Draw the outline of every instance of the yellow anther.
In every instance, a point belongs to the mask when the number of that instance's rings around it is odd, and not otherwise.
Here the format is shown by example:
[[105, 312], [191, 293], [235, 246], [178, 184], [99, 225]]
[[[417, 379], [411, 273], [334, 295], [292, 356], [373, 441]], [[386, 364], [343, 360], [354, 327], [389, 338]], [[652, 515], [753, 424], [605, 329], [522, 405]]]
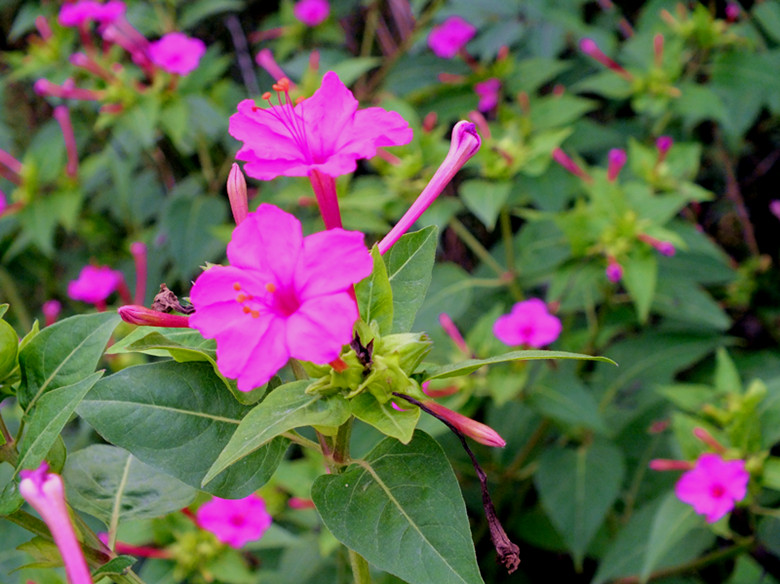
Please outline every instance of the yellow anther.
[[241, 289], [241, 286], [239, 282], [235, 282], [233, 285], [233, 289], [237, 291]]
[[273, 293], [276, 291], [276, 287], [275, 284], [271, 283], [267, 283], [265, 286], [266, 290], [271, 293]]
[[248, 298], [246, 294], [242, 292], [238, 294], [236, 298], [237, 302], [241, 303], [245, 302]]
[[258, 318], [259, 316], [259, 312], [255, 310], [251, 310], [251, 314], [252, 318]]
[[243, 311], [245, 314], [249, 314], [251, 312], [251, 308], [250, 307], [245, 305], [244, 307], [243, 305]]

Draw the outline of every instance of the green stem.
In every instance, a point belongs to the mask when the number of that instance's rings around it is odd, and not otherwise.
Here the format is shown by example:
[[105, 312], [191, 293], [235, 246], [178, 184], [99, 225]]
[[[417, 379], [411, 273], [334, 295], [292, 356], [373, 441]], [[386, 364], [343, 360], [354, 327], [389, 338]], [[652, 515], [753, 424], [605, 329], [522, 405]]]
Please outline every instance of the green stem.
[[4, 268], [0, 268], [0, 287], [4, 295], [7, 299], [23, 330], [27, 331], [32, 328], [32, 319], [27, 311], [21, 296], [12, 278]]
[[507, 207], [502, 207], [500, 214], [500, 223], [503, 241], [505, 249], [505, 255], [508, 273], [512, 278], [509, 284], [510, 290], [515, 300], [520, 301], [524, 298], [522, 291], [517, 283], [517, 275], [514, 248], [514, 242], [511, 224], [511, 218]]
[[302, 447], [314, 450], [322, 454], [322, 450], [320, 446], [315, 442], [304, 437], [294, 431], [288, 431], [281, 434], [292, 442]]
[[353, 550], [349, 549], [350, 564], [352, 568], [353, 576], [355, 584], [370, 584], [371, 580], [368, 563], [363, 557]]
[[449, 225], [458, 236], [481, 261], [487, 265], [501, 277], [505, 277], [507, 270], [498, 263], [481, 243], [457, 218], [453, 217], [450, 222]]

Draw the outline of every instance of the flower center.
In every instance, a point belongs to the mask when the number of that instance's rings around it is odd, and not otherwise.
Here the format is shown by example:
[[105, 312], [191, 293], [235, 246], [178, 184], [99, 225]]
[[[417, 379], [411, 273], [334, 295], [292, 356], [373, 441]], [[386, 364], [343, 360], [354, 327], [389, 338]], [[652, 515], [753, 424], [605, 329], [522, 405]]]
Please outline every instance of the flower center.
[[278, 288], [276, 284], [269, 282], [264, 286], [266, 294], [257, 297], [242, 290], [241, 284], [236, 281], [233, 285], [234, 290], [239, 293], [235, 297], [236, 302], [242, 305], [242, 309], [244, 313], [249, 315], [253, 318], [259, 318], [261, 309], [269, 311], [283, 317], [288, 317], [297, 311], [300, 307], [300, 301], [294, 291], [288, 288]]
[[[296, 112], [289, 94], [290, 82], [288, 78], [282, 78], [271, 87], [277, 94], [278, 105], [273, 105], [271, 92], [265, 92], [261, 97], [271, 106], [265, 109], [257, 107], [253, 111], [263, 111], [277, 119], [288, 131], [304, 157], [310, 162], [321, 162], [316, 154], [312, 152], [308, 138], [302, 110], [300, 112]], [[300, 97], [295, 100], [295, 105], [299, 104], [304, 98]]]
[[710, 495], [714, 498], [719, 499], [725, 495], [725, 488], [720, 483], [714, 483], [710, 488]]
[[245, 521], [244, 515], [240, 515], [236, 514], [235, 515], [231, 515], [229, 519], [229, 524], [232, 526], [236, 527], [240, 527], [244, 525]]

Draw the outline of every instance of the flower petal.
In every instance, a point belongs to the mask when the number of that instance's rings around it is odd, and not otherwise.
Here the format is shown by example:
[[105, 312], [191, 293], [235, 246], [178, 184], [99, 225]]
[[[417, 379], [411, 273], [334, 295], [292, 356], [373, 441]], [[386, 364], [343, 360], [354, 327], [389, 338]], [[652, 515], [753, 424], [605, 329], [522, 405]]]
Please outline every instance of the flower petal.
[[303, 303], [298, 311], [289, 317], [287, 324], [287, 336], [291, 357], [319, 364], [328, 363], [338, 357], [344, 344], [348, 344], [352, 338], [353, 326], [358, 317], [356, 303], [349, 293], [343, 292], [312, 298]]
[[369, 275], [373, 268], [373, 262], [364, 243], [364, 235], [360, 232], [335, 229], [315, 233], [304, 238], [302, 251], [295, 276], [295, 286], [301, 300], [321, 295], [345, 290]]

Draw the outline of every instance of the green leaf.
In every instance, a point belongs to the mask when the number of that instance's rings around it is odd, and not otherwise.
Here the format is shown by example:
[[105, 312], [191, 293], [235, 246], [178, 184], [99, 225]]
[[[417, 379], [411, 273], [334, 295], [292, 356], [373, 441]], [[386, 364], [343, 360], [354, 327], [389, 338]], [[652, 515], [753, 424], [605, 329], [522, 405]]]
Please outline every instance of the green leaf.
[[635, 305], [639, 321], [645, 323], [648, 317], [655, 292], [658, 270], [658, 261], [653, 252], [644, 249], [639, 253], [634, 253], [624, 265], [623, 282]]
[[[129, 451], [140, 460], [199, 489], [203, 478], [250, 409], [236, 402], [209, 364], [196, 362], [184, 363], [165, 361], [127, 368], [100, 381], [82, 402], [77, 411], [100, 434], [109, 442]], [[267, 482], [280, 462], [288, 445], [288, 440], [280, 439], [271, 442], [215, 478], [207, 490], [222, 498], [238, 498], [246, 496]]]
[[598, 361], [618, 365], [609, 358], [598, 356], [591, 356], [582, 354], [559, 351], [537, 350], [518, 350], [483, 359], [470, 359], [457, 363], [440, 366], [428, 365], [421, 373], [425, 380], [454, 377], [466, 375], [478, 369], [483, 366], [512, 361], [524, 361], [548, 359], [569, 359]]
[[394, 575], [411, 584], [454, 583], [481, 583], [464, 503], [457, 480], [442, 448], [425, 433], [417, 431], [409, 445], [404, 445], [392, 438], [383, 439], [363, 460], [351, 465], [343, 474], [319, 476], [312, 487], [312, 497], [325, 525], [338, 540], [361, 555], [378, 568]]
[[306, 394], [306, 389], [310, 384], [310, 380], [302, 380], [278, 387], [242, 419], [236, 431], [203, 478], [202, 484], [206, 484], [233, 465], [251, 455], [278, 435], [295, 428], [303, 426], [325, 426], [336, 427], [346, 422], [350, 415], [349, 403], [340, 395], [324, 398], [319, 395]]
[[601, 434], [606, 434], [608, 430], [594, 397], [573, 375], [562, 376], [559, 371], [551, 382], [536, 384], [528, 396], [528, 403], [541, 414], [567, 426], [584, 427], [589, 428]]
[[725, 348], [719, 347], [716, 355], [715, 386], [719, 393], [728, 394], [741, 394], [743, 390], [742, 382], [738, 371], [734, 363]]
[[350, 85], [353, 83], [365, 73], [381, 64], [381, 60], [377, 57], [355, 57], [338, 63], [331, 67], [331, 70], [335, 71], [345, 85]]
[[118, 576], [126, 574], [129, 569], [137, 562], [136, 558], [126, 555], [122, 555], [114, 558], [109, 561], [96, 570], [92, 572], [93, 580], [98, 581], [103, 577]]
[[27, 414], [40, 397], [48, 391], [77, 383], [94, 372], [97, 364], [114, 329], [119, 321], [119, 316], [115, 313], [99, 313], [71, 317], [44, 328], [20, 351], [19, 360], [22, 376], [22, 380], [18, 395], [19, 402]]
[[463, 182], [459, 188], [460, 196], [466, 206], [490, 231], [494, 230], [499, 213], [508, 200], [512, 184], [506, 181], [500, 182], [473, 179]]
[[701, 525], [704, 521], [702, 517], [696, 515], [693, 507], [682, 502], [673, 493], [669, 493], [661, 505], [654, 519], [649, 536], [640, 573], [640, 581], [644, 582], [648, 581], [650, 575], [659, 565], [664, 556], [676, 547], [680, 545], [690, 532]]
[[85, 396], [103, 375], [103, 371], [99, 371], [71, 385], [56, 388], [48, 391], [42, 395], [24, 417], [27, 424], [24, 436], [20, 446], [20, 456], [16, 470], [37, 468], [54, 444], [76, 408]]
[[754, 5], [751, 13], [764, 31], [775, 41], [780, 41], [780, 5], [776, 2], [765, 2]]
[[586, 550], [619, 493], [625, 469], [622, 454], [619, 449], [607, 442], [597, 441], [588, 446], [581, 446], [575, 450], [571, 448], [548, 450], [539, 457], [538, 467], [534, 480], [543, 507], [557, 530], [573, 553], [575, 565], [581, 567]]
[[392, 290], [394, 314], [392, 333], [407, 332], [411, 330], [415, 317], [425, 298], [431, 280], [438, 237], [438, 229], [433, 225], [419, 231], [405, 234], [391, 248], [384, 257]]
[[108, 526], [119, 521], [158, 517], [188, 506], [196, 496], [198, 490], [141, 462], [125, 450], [107, 444], [95, 444], [71, 454], [68, 458], [63, 474], [68, 500], [74, 507], [101, 520]]
[[398, 411], [392, 408], [391, 402], [379, 403], [370, 392], [363, 392], [351, 400], [352, 414], [357, 418], [373, 426], [385, 435], [396, 438], [405, 444], [411, 440], [420, 415], [420, 409], [414, 405], [402, 411]]
[[186, 4], [183, 9], [178, 22], [179, 30], [187, 30], [208, 17], [228, 11], [240, 13], [244, 7], [244, 2], [241, 0], [200, 0]]
[[13, 327], [4, 320], [0, 319], [0, 382], [4, 379], [16, 368], [19, 343], [19, 339], [17, 334]]
[[355, 287], [356, 294], [361, 316], [364, 321], [369, 324], [373, 320], [377, 321], [380, 334], [388, 334], [392, 331], [393, 319], [393, 294], [384, 261], [376, 245], [371, 250], [374, 268], [371, 275], [359, 282]]
[[761, 484], [766, 487], [775, 490], [780, 491], [780, 458], [776, 457], [769, 457], [764, 463], [763, 468], [763, 472], [761, 476]]

